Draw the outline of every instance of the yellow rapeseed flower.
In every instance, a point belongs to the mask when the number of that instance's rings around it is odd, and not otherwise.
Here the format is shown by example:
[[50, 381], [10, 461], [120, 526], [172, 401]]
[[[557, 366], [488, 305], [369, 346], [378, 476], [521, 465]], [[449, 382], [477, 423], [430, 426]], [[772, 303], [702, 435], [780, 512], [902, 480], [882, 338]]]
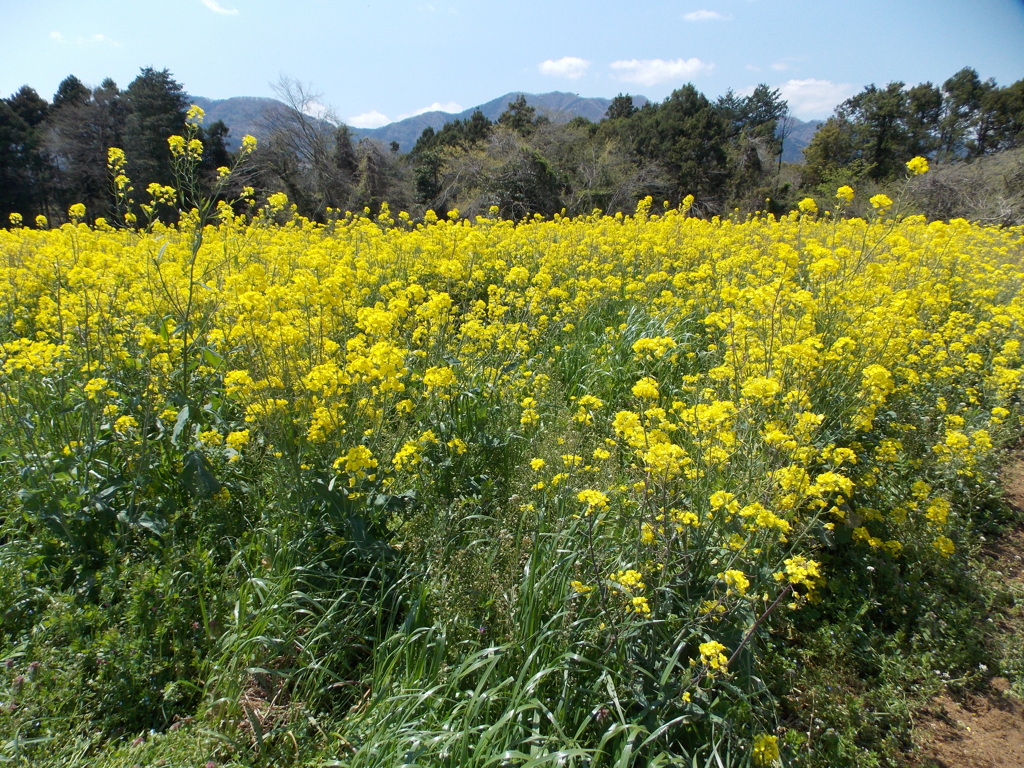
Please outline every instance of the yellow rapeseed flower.
[[658, 399], [659, 395], [658, 384], [656, 380], [650, 377], [643, 377], [633, 386], [632, 393], [635, 397], [643, 399]]
[[926, 173], [929, 169], [929, 165], [927, 159], [917, 155], [905, 164], [909, 172], [913, 175], [920, 175]]
[[717, 641], [707, 641], [699, 645], [698, 650], [699, 650], [701, 663], [713, 670], [720, 671], [724, 671], [727, 669], [728, 659], [724, 653], [726, 647]]
[[777, 737], [772, 735], [760, 734], [754, 738], [752, 749], [752, 756], [754, 764], [760, 768], [770, 768], [776, 764], [780, 758], [780, 754]]
[[730, 590], [735, 590], [740, 596], [745, 595], [750, 586], [750, 582], [743, 571], [735, 569], [730, 569], [718, 575], [726, 584]]
[[592, 510], [596, 509], [603, 510], [608, 508], [609, 504], [609, 498], [605, 493], [592, 489], [585, 489], [577, 493], [577, 500], [587, 505], [587, 514], [590, 514]]
[[802, 213], [812, 215], [817, 214], [818, 210], [817, 204], [813, 198], [807, 197], [798, 202], [798, 210]]

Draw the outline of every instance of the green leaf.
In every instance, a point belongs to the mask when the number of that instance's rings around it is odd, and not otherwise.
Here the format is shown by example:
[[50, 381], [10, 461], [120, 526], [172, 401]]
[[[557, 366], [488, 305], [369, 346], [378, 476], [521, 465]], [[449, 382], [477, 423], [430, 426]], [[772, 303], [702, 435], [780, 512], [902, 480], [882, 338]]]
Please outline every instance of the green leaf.
[[172, 433], [172, 441], [177, 441], [180, 434], [187, 422], [189, 417], [189, 406], [185, 405], [179, 412]]
[[188, 493], [201, 498], [209, 498], [222, 489], [222, 485], [213, 474], [212, 467], [207, 459], [197, 448], [187, 451], [183, 458], [183, 467], [181, 475], [182, 486]]
[[224, 356], [218, 354], [208, 347], [206, 347], [202, 350], [205, 363], [212, 368], [218, 368], [223, 364]]
[[[160, 322], [158, 330], [158, 335], [165, 344], [169, 342], [170, 337], [169, 324], [169, 318], [164, 317]], [[166, 248], [165, 244], [164, 248]]]

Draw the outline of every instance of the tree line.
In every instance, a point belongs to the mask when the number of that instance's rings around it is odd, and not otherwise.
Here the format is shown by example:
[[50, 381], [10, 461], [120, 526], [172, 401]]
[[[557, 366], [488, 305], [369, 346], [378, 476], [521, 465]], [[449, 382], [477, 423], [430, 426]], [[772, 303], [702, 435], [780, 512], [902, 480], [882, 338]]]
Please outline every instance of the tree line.
[[[538, 112], [520, 95], [495, 122], [480, 113], [423, 132], [409, 152], [355, 137], [347, 125], [309, 116], [315, 97], [294, 81], [282, 80], [276, 90], [286, 106], [268, 115], [265, 135], [237, 181], [263, 195], [284, 190], [301, 214], [318, 219], [348, 210], [376, 212], [384, 202], [413, 214], [457, 208], [466, 215], [493, 214], [516, 220], [535, 215], [630, 211], [646, 195], [675, 205], [692, 194], [696, 212], [714, 216], [734, 209], [784, 211], [803, 193], [835, 183], [884, 182], [902, 174], [904, 161], [918, 155], [940, 162], [959, 162], [1018, 147], [1024, 139], [1024, 79], [1004, 88], [967, 67], [941, 84], [869, 86], [841, 104], [810, 141], [800, 172], [784, 168], [781, 154], [788, 124], [788, 106], [778, 90], [762, 84], [745, 96], [730, 91], [713, 101], [688, 83], [661, 102], [638, 105], [624, 93], [612, 100], [605, 118], [596, 123], [580, 117], [559, 125]], [[182, 131], [190, 97], [168, 71], [145, 68], [123, 91], [110, 78], [91, 89], [73, 75], [63, 80], [50, 102], [26, 85], [0, 103], [0, 212], [60, 219], [72, 203], [84, 203], [91, 216], [103, 216], [114, 206], [106, 150], [115, 146], [125, 149], [134, 194], [143, 202], [149, 184], [174, 185], [167, 137]], [[217, 121], [200, 129], [204, 150], [201, 171], [212, 182], [218, 167], [231, 164], [227, 126]]]
[[862, 179], [884, 181], [900, 174], [907, 159], [920, 156], [942, 163], [970, 160], [1020, 147], [1024, 141], [1024, 79], [1002, 88], [992, 79], [982, 81], [975, 69], [966, 67], [937, 86], [927, 82], [909, 88], [902, 82], [891, 82], [884, 89], [871, 85], [838, 106], [834, 114], [818, 130], [804, 153], [804, 183], [808, 185]]
[[[122, 147], [130, 159], [130, 167], [137, 190], [144, 190], [149, 183], [172, 184], [174, 179], [167, 137], [182, 133], [189, 100], [184, 88], [165, 70], [145, 69], [122, 91], [112, 79], [105, 79], [98, 87], [89, 88], [73, 74], [62, 81], [50, 103], [26, 84], [10, 97], [0, 101], [0, 212], [34, 216], [40, 214], [60, 220], [71, 204], [83, 203], [94, 217], [102, 214], [113, 206], [112, 183], [107, 166], [108, 148]], [[203, 170], [212, 175], [217, 167], [231, 162], [226, 143], [228, 128], [222, 123], [214, 123], [199, 132], [204, 145]]]

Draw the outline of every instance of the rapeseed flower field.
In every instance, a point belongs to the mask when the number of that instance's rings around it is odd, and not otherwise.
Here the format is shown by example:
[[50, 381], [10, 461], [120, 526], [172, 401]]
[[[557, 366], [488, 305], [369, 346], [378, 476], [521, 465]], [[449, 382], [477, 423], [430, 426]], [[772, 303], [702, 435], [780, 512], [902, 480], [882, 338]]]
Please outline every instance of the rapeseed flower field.
[[[312, 739], [342, 765], [654, 765], [720, 759], [731, 764], [775, 765], [802, 747], [779, 718], [765, 660], [783, 632], [817, 620], [878, 574], [878, 588], [907, 598], [928, 575], [957, 569], [990, 502], [997, 449], [1019, 436], [1024, 231], [904, 216], [887, 196], [868, 220], [841, 217], [855, 190], [841, 187], [832, 212], [805, 201], [791, 215], [705, 220], [646, 198], [632, 215], [540, 218], [516, 224], [490, 217], [332, 213], [324, 224], [297, 217], [283, 194], [241, 216], [227, 206], [183, 213], [179, 224], [123, 228], [72, 210], [72, 223], [50, 229], [44, 221], [0, 231], [0, 455], [3, 461], [2, 602], [0, 732], [32, 742], [62, 716], [112, 738], [208, 715], [264, 755], [286, 754], [289, 733], [333, 717]], [[31, 747], [6, 745], [5, 757], [31, 759]], [[193, 147], [182, 137], [175, 151], [187, 160]], [[160, 188], [153, 202], [173, 200], [175, 189]]]

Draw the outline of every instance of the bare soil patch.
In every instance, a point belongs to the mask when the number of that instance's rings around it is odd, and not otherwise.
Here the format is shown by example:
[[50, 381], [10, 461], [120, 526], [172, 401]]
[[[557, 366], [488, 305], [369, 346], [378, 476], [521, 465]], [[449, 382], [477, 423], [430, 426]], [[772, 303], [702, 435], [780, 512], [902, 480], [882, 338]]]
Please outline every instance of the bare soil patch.
[[[915, 764], [921, 768], [1024, 768], [1024, 701], [1013, 693], [1007, 678], [993, 677], [986, 690], [954, 698], [947, 693], [934, 700], [916, 728], [915, 739], [922, 747]], [[990, 559], [992, 572], [1015, 598], [999, 615], [993, 616], [1004, 645], [1024, 643], [1024, 526], [1013, 531], [986, 546], [984, 554]], [[1018, 453], [1004, 468], [1001, 478], [1008, 502], [1019, 511], [1024, 509], [1024, 455]]]
[[917, 727], [916, 735], [922, 746], [922, 758], [917, 764], [923, 767], [950, 768], [1024, 768], [1024, 703], [1010, 694], [1007, 680], [999, 677], [991, 679], [990, 690], [982, 694], [969, 694], [962, 701], [956, 701], [946, 694], [935, 700], [928, 715]]

